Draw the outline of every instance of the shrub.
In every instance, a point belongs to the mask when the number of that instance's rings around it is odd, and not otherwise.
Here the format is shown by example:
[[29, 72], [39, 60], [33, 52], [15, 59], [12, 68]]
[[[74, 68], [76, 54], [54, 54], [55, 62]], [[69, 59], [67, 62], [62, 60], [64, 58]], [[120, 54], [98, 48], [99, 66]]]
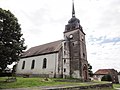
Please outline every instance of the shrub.
[[104, 75], [101, 80], [102, 81], [112, 81], [112, 79], [111, 75], [107, 74], [109, 75]]

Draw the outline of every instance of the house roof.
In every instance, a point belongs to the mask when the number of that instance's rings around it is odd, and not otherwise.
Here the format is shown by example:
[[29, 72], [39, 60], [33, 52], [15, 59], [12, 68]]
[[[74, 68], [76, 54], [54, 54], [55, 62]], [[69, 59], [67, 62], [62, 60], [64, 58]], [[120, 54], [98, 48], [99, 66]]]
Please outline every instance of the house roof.
[[22, 58], [30, 57], [35, 56], [46, 54], [51, 53], [58, 52], [62, 45], [62, 40], [58, 40], [58, 41], [51, 42], [46, 44], [41, 45], [30, 48], [30, 49], [23, 53]]
[[120, 72], [117, 74], [120, 75]]
[[97, 70], [94, 74], [99, 75], [97, 74], [102, 75], [106, 75], [112, 73], [116, 73], [117, 71], [113, 69], [101, 69]]

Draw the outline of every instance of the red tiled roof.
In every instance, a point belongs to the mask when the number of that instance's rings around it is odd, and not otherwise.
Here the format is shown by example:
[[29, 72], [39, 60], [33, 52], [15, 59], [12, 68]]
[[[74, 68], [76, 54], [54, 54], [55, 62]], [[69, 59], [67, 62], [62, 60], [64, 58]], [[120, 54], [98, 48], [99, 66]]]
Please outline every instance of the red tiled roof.
[[116, 72], [118, 72], [113, 69], [100, 69], [98, 70], [93, 74], [103, 74], [104, 75]]
[[41, 45], [33, 47], [28, 50], [24, 53], [23, 52], [22, 58], [27, 57], [35, 56], [43, 54], [56, 52], [59, 51], [60, 47], [61, 49], [62, 44], [62, 40], [58, 40], [58, 41], [53, 42]]

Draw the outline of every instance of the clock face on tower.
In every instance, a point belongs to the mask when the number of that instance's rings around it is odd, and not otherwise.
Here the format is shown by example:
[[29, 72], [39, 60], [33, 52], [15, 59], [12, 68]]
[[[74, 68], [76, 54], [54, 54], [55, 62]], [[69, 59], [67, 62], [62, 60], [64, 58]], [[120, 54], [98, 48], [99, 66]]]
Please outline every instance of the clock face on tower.
[[72, 39], [73, 37], [72, 33], [71, 35], [70, 33], [69, 38]]

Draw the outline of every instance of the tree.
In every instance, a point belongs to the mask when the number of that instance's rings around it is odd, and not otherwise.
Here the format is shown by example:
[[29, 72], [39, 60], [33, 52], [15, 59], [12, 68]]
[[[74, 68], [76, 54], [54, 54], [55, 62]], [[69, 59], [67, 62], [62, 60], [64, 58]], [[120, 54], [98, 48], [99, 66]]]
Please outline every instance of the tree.
[[89, 63], [88, 66], [88, 73], [91, 78], [93, 76], [92, 67]]
[[17, 62], [20, 58], [21, 55], [24, 49], [25, 51], [26, 47], [25, 45], [24, 47], [24, 38], [22, 38], [23, 33], [22, 35], [21, 31], [20, 24], [19, 24], [17, 19], [8, 9], [8, 11], [6, 10], [2, 10], [4, 9], [0, 8], [0, 68], [2, 72], [7, 66], [7, 65], [11, 65], [13, 62]]

